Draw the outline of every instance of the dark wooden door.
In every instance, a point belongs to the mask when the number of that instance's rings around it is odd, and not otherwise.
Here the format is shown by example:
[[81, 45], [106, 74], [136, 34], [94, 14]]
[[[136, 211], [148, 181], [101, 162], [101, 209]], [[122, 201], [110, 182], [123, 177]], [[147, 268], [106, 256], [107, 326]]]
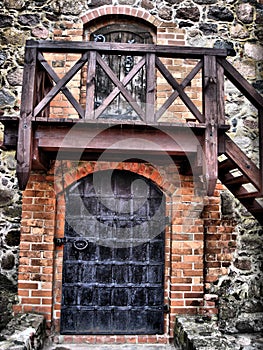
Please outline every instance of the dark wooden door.
[[[163, 193], [153, 184], [141, 176], [125, 171], [114, 171], [112, 175], [109, 171], [102, 171], [94, 176], [90, 175], [80, 181], [67, 192], [66, 199], [66, 218], [63, 272], [62, 307], [61, 312], [61, 334], [162, 334], [164, 317], [164, 246], [165, 202]], [[110, 187], [108, 180], [111, 176]]]
[[[112, 24], [104, 27], [91, 34], [91, 40], [99, 42], [134, 43], [152, 44], [153, 41], [152, 33], [139, 23], [135, 25], [128, 22], [124, 22], [122, 23]], [[132, 56], [127, 53], [127, 55], [103, 55], [103, 59], [116, 75], [120, 81], [129, 73], [135, 64], [142, 58], [138, 56]], [[139, 117], [122, 95], [118, 95], [106, 110], [100, 117], [104, 119], [122, 119], [135, 120], [140, 119]], [[115, 86], [109, 78], [102, 68], [98, 67], [96, 73], [96, 95], [95, 108], [99, 107]], [[146, 73], [145, 68], [142, 68], [127, 86], [127, 88], [134, 100], [142, 106], [145, 102], [146, 80]]]

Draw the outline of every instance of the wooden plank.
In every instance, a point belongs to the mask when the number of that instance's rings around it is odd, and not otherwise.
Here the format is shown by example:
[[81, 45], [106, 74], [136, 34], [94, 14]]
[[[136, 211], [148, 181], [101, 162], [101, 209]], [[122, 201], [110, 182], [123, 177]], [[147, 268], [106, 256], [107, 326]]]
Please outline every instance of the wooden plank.
[[88, 52], [87, 52], [82, 55], [82, 56], [75, 64], [65, 75], [62, 79], [60, 79], [57, 83], [49, 92], [41, 102], [35, 107], [34, 112], [34, 117], [38, 117], [37, 116], [51, 101], [65, 86], [72, 78], [83, 66], [87, 61], [88, 59]]
[[218, 61], [223, 68], [226, 76], [243, 94], [254, 106], [258, 108], [258, 109], [263, 108], [263, 98], [253, 87], [226, 59], [218, 58]]
[[[108, 106], [120, 93], [120, 91], [118, 87], [115, 87], [113, 90], [107, 97], [103, 102], [95, 111], [95, 119], [97, 119], [104, 111]], [[122, 83], [125, 87], [131, 80], [139, 71], [145, 64], [146, 60], [145, 61], [145, 57], [142, 57], [140, 61], [136, 64], [128, 74], [127, 77], [126, 75], [122, 81]]]
[[156, 87], [156, 77], [155, 58], [155, 54], [146, 53], [146, 100], [145, 117], [145, 121], [148, 122], [154, 122], [155, 120], [155, 101], [156, 95], [155, 97]]
[[235, 176], [233, 174], [229, 173], [225, 174], [223, 174], [220, 176], [220, 180], [223, 184], [227, 186], [229, 185], [233, 185], [240, 186], [244, 184], [246, 184], [250, 182], [247, 177], [243, 175]]
[[207, 185], [207, 192], [209, 196], [213, 195], [217, 181], [218, 175], [218, 126], [217, 103], [217, 84], [216, 61], [216, 56], [204, 56], [203, 79], [203, 106], [205, 118], [206, 125], [205, 138], [205, 169]]
[[257, 167], [245, 154], [230, 138], [230, 137], [226, 135], [225, 138], [226, 146], [225, 153], [227, 157], [228, 157], [235, 162], [236, 166], [250, 181], [259, 191], [261, 190], [261, 186], [260, 171]]
[[[79, 103], [74, 97], [66, 86], [61, 88], [62, 93], [64, 94], [75, 109], [81, 118], [84, 118], [84, 111], [80, 104]], [[43, 67], [54, 81], [56, 84], [58, 83], [60, 79], [52, 68], [45, 59], [41, 52], [38, 52], [38, 60]]]
[[[204, 55], [215, 55], [223, 57], [227, 57], [227, 50], [223, 49], [204, 48], [181, 46], [162, 45], [146, 44], [137, 44], [117, 43], [109, 42], [105, 43], [99, 42], [71, 41], [64, 41], [40, 40], [37, 45], [43, 52], [67, 52], [65, 53], [84, 52], [90, 50], [96, 50], [103, 54], [121, 54], [129, 52], [130, 55], [143, 55], [146, 53], [154, 53], [161, 57], [193, 58], [200, 58]], [[34, 47], [36, 46], [36, 41], [30, 40], [26, 42], [28, 47]]]
[[94, 115], [95, 97], [95, 84], [96, 64], [96, 51], [90, 51], [89, 56], [87, 73], [86, 88], [86, 104], [85, 119], [94, 119]]
[[172, 75], [164, 65], [159, 58], [156, 58], [156, 65], [158, 69], [162, 74], [170, 85], [178, 92], [180, 97], [187, 107], [200, 123], [204, 121], [204, 116], [203, 116], [195, 105], [184, 91], [181, 85], [176, 81]]
[[[174, 91], [169, 97], [166, 101], [159, 109], [156, 113], [156, 120], [158, 121], [161, 117], [172, 104], [179, 95], [178, 91]], [[180, 85], [183, 90], [191, 81], [200, 70], [203, 66], [203, 63], [201, 59], [197, 64], [187, 76]]]
[[97, 54], [97, 61], [102, 68], [111, 80], [116, 86], [120, 91], [120, 92], [135, 111], [137, 113], [141, 120], [144, 120], [145, 117], [145, 113], [133, 98], [130, 93], [126, 89], [123, 83], [119, 81], [119, 80], [115, 74], [111, 69], [103, 60], [99, 54]]
[[37, 128], [35, 136], [39, 141], [38, 146], [46, 151], [56, 151], [64, 149], [70, 152], [85, 152], [86, 150], [95, 152], [107, 150], [119, 153], [132, 151], [133, 152], [146, 153], [153, 154], [166, 152], [173, 155], [184, 155], [188, 153], [196, 153], [201, 141], [202, 135], [190, 138], [188, 137], [189, 133], [189, 128], [175, 128], [167, 133], [157, 129], [143, 126], [139, 128], [130, 125], [124, 126], [116, 126], [105, 128], [104, 125], [80, 124], [76, 127], [40, 126]]
[[17, 164], [16, 171], [20, 190], [25, 190], [30, 175], [32, 156], [32, 140], [33, 136], [32, 127], [32, 118], [34, 99], [36, 75], [37, 49], [36, 47], [34, 48], [26, 48], [25, 52], [25, 56], [23, 78], [23, 85], [21, 100], [21, 104], [20, 117], [18, 131], [17, 153], [16, 154]]
[[221, 125], [225, 125], [225, 99], [224, 80], [224, 70], [222, 66], [217, 62], [216, 64], [217, 78], [217, 94], [218, 114], [218, 124]]

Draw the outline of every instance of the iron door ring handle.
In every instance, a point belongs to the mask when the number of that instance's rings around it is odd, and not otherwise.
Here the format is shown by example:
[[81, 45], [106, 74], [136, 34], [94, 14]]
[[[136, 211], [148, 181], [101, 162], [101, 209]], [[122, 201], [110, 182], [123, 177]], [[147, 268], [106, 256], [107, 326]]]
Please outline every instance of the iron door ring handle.
[[73, 243], [73, 247], [77, 250], [81, 251], [86, 249], [88, 246], [89, 242], [85, 239], [77, 239], [79, 240], [75, 240]]

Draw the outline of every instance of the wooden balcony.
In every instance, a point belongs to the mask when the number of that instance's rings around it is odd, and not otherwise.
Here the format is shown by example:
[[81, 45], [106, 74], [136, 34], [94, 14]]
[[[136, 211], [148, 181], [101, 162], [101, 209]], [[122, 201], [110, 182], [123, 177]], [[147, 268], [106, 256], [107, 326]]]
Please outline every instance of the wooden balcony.
[[[23, 85], [20, 117], [0, 117], [5, 127], [2, 149], [16, 149], [17, 165], [17, 173], [20, 189], [25, 189], [31, 169], [49, 169], [51, 159], [76, 159], [96, 160], [107, 150], [107, 159], [119, 159], [120, 155], [141, 161], [150, 156], [159, 161], [163, 159], [162, 155], [167, 154], [179, 165], [182, 172], [194, 173], [200, 172], [207, 181], [207, 194], [212, 196], [218, 177], [251, 212], [262, 224], [263, 218], [263, 211], [260, 200], [262, 196], [262, 118], [263, 98], [236, 70], [226, 59], [227, 54], [226, 50], [155, 45], [111, 43], [43, 41], [28, 41], [26, 45]], [[259, 111], [258, 125], [260, 133], [259, 150], [259, 166], [255, 165], [236, 145], [226, 134], [228, 127], [225, 122], [225, 96], [224, 85], [225, 77], [235, 85], [239, 90]], [[129, 65], [122, 76], [112, 69], [107, 57], [129, 57]], [[102, 72], [112, 88], [98, 102], [98, 75]], [[122, 98], [122, 105], [115, 114], [107, 113], [116, 100]], [[140, 73], [140, 96], [136, 95], [138, 84], [132, 91], [131, 86]], [[218, 162], [218, 155], [225, 155], [224, 161]], [[245, 188], [248, 183], [254, 187], [252, 191]], [[240, 172], [238, 177], [232, 174], [236, 169]], [[63, 106], [67, 106], [68, 113], [63, 112]], [[181, 69], [186, 73], [182, 77]], [[54, 69], [60, 66], [64, 69]]]

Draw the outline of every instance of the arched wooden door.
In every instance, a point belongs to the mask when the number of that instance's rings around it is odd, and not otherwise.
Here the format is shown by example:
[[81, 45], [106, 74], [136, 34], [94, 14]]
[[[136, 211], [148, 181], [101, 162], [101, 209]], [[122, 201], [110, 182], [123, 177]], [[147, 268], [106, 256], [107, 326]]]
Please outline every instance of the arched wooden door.
[[[91, 33], [90, 40], [98, 42], [107, 42], [139, 44], [153, 44], [153, 34], [151, 29], [139, 22], [136, 24], [126, 20], [120, 19], [111, 24], [105, 26]], [[132, 56], [127, 53], [127, 55], [103, 55], [103, 59], [116, 75], [121, 82], [133, 67], [142, 58], [138, 56]], [[135, 120], [140, 119], [136, 113], [122, 95], [118, 95], [100, 117], [103, 119], [118, 119]], [[135, 101], [143, 107], [146, 99], [145, 98], [146, 72], [144, 66], [127, 85], [127, 89], [130, 93]], [[98, 108], [115, 86], [109, 78], [102, 68], [98, 67], [96, 74], [96, 94], [95, 108]]]
[[103, 171], [89, 175], [78, 182], [66, 192], [66, 211], [61, 318], [61, 334], [162, 334], [164, 318], [164, 238], [165, 216], [165, 196], [154, 184], [143, 177], [127, 171]]

